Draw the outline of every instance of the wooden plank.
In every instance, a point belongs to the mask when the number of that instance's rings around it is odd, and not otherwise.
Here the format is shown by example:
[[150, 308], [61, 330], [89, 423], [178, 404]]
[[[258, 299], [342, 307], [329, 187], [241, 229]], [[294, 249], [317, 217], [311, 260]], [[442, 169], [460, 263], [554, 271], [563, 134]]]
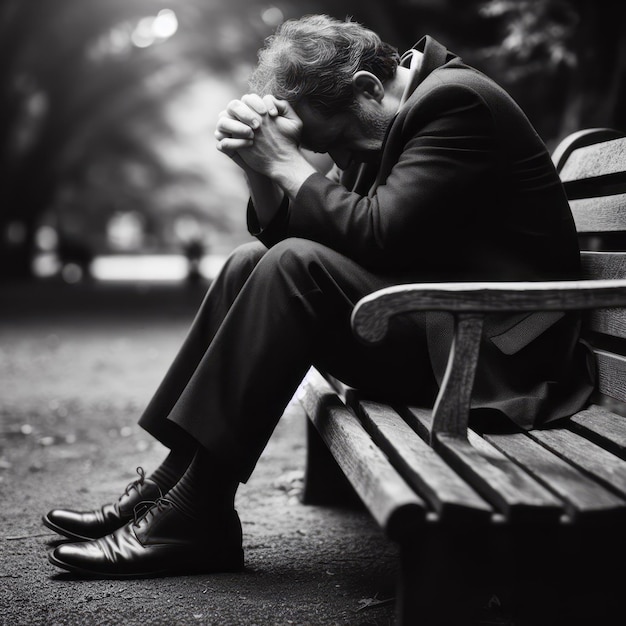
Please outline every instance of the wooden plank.
[[582, 277], [587, 280], [610, 280], [626, 278], [626, 252], [606, 252], [585, 251], [581, 252], [582, 272]]
[[595, 332], [620, 338], [626, 338], [626, 309], [599, 309], [592, 312], [589, 316], [586, 327]]
[[369, 436], [353, 412], [344, 405], [331, 387], [317, 371], [312, 368], [297, 392], [298, 398], [337, 462], [376, 521], [389, 537], [399, 541], [406, 538], [407, 534], [414, 535], [425, 518], [427, 507], [423, 500], [412, 490]]
[[570, 206], [576, 226], [576, 230], [580, 233], [617, 232], [626, 230], [626, 193], [580, 199], [570, 199]]
[[626, 458], [626, 417], [618, 415], [598, 405], [591, 405], [591, 406], [571, 417], [569, 422], [574, 429], [603, 446], [624, 459]]
[[432, 411], [419, 406], [402, 406], [401, 413], [413, 430], [423, 439], [427, 441], [431, 441], [432, 419]]
[[602, 350], [598, 349], [593, 349], [596, 357], [598, 376], [598, 381], [597, 388], [601, 393], [626, 403], [626, 357]]
[[[586, 251], [581, 253], [582, 267], [582, 277], [587, 280], [606, 280], [621, 279], [626, 277], [626, 252], [594, 252]], [[591, 311], [588, 321], [588, 327], [595, 332], [622, 338], [626, 338], [626, 308], [613, 308], [611, 309], [599, 309]]]
[[[456, 471], [465, 480], [469, 483], [489, 502], [496, 507], [506, 520], [512, 522], [535, 522], [557, 523], [565, 512], [564, 503], [493, 446], [469, 429], [468, 438], [439, 434], [436, 448], [439, 453]], [[410, 425], [418, 431], [430, 432], [432, 418], [425, 411], [408, 407], [406, 417]]]
[[[519, 464], [537, 480], [565, 501], [568, 517], [575, 521], [595, 521], [603, 518], [607, 519], [611, 517], [623, 519], [626, 517], [626, 502], [608, 490], [564, 460], [557, 454], [542, 446], [526, 433], [484, 435], [486, 439], [509, 458]], [[542, 441], [545, 433], [537, 431], [537, 440]]]
[[624, 137], [624, 133], [616, 129], [603, 127], [594, 127], [577, 131], [568, 135], [557, 145], [552, 154], [552, 159], [558, 173], [560, 171], [572, 152], [582, 147], [622, 137]]
[[464, 436], [467, 431], [473, 385], [477, 366], [483, 326], [483, 316], [474, 314], [460, 313], [454, 318], [454, 339], [451, 345], [446, 368], [434, 406], [433, 411], [432, 436], [436, 437], [442, 434]]
[[352, 326], [356, 334], [366, 341], [375, 342], [381, 341], [385, 336], [389, 318], [397, 314], [421, 311], [448, 311], [458, 313], [482, 313], [573, 310], [606, 307], [626, 306], [626, 279], [620, 280], [580, 281], [516, 282], [470, 283], [421, 283], [397, 285], [378, 290], [359, 300], [352, 314]]
[[560, 177], [563, 182], [589, 178], [593, 178], [615, 174], [624, 174], [626, 159], [626, 139], [620, 138], [580, 148], [572, 152], [560, 171]]
[[367, 429], [373, 438], [408, 482], [436, 511], [441, 521], [472, 522], [483, 522], [490, 518], [492, 509], [478, 494], [449, 467], [437, 453], [408, 426], [401, 416], [387, 405], [370, 401], [360, 401], [358, 405], [358, 410]]
[[598, 445], [567, 429], [561, 428], [529, 431], [530, 437], [573, 465], [595, 478], [595, 479], [622, 496], [626, 498], [626, 461], [605, 450]]

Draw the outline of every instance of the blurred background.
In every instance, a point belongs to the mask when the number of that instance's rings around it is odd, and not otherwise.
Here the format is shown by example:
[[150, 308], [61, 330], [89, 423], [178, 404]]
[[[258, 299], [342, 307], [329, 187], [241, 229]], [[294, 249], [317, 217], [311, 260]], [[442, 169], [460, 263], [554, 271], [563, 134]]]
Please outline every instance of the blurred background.
[[41, 566], [45, 558], [40, 514], [55, 506], [90, 508], [115, 499], [140, 463], [150, 471], [164, 457], [164, 449], [135, 424], [177, 352], [209, 283], [230, 250], [250, 238], [245, 227], [246, 187], [239, 169], [214, 147], [215, 118], [229, 100], [245, 93], [258, 48], [284, 19], [322, 11], [341, 19], [351, 15], [403, 52], [427, 33], [505, 86], [520, 103], [552, 151], [567, 133], [598, 125], [626, 131], [626, 2], [545, 0], [0, 0], [0, 493], [2, 497], [0, 549], [0, 613], [7, 623], [118, 623], [121, 610], [127, 624], [154, 623], [155, 616], [168, 615], [167, 623], [199, 624], [203, 615], [246, 616], [245, 624], [309, 620], [313, 614], [323, 623], [354, 623], [364, 601], [386, 600], [362, 617], [363, 623], [392, 624], [395, 552], [365, 517], [345, 517], [320, 507], [288, 507], [304, 476], [305, 420], [295, 403], [287, 412], [249, 484], [238, 493], [252, 575], [238, 580], [171, 579], [156, 592], [150, 582], [115, 588], [97, 580], [88, 588], [70, 581], [50, 583], [53, 568]]
[[342, 18], [348, 15], [379, 32], [383, 38], [403, 51], [427, 32], [504, 85], [521, 104], [551, 150], [564, 135], [584, 127], [605, 126], [626, 130], [626, 40], [624, 3], [549, 0], [213, 0], [0, 0], [0, 281], [55, 280], [74, 285], [89, 280], [157, 279], [174, 281], [210, 277], [233, 246], [249, 238], [243, 221], [247, 194], [240, 173], [230, 160], [216, 151], [213, 133], [216, 117], [227, 101], [246, 91], [247, 79], [263, 40], [286, 18], [322, 12]]

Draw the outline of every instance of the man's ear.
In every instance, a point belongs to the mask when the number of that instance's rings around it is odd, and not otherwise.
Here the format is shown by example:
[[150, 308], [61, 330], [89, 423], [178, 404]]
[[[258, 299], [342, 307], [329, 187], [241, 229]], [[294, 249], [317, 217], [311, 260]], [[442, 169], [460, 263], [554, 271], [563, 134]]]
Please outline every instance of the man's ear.
[[354, 74], [352, 81], [355, 97], [362, 97], [379, 102], [381, 102], [384, 96], [385, 92], [383, 85], [379, 78], [370, 72], [364, 70], [360, 70]]

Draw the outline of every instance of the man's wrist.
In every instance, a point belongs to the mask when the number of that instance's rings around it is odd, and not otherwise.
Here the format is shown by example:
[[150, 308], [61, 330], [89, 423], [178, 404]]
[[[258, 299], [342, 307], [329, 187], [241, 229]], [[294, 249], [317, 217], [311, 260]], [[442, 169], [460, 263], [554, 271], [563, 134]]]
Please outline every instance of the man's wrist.
[[245, 168], [245, 173], [253, 204], [258, 221], [262, 229], [273, 219], [281, 204], [285, 195], [282, 189], [270, 178], [267, 175], [259, 173], [249, 168]]
[[274, 163], [269, 176], [287, 195], [292, 200], [294, 200], [300, 188], [309, 177], [318, 171], [306, 160], [306, 158], [298, 152], [297, 156], [287, 161], [282, 161]]

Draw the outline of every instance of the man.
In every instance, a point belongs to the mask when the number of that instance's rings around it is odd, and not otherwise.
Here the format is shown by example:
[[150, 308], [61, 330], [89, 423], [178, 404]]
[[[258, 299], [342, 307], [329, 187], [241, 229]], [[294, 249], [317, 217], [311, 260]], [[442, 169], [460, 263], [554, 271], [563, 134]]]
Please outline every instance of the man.
[[[402, 282], [453, 280], [534, 280], [578, 278], [579, 252], [569, 207], [547, 151], [523, 113], [502, 89], [427, 36], [403, 57], [362, 25], [318, 15], [284, 23], [261, 51], [250, 94], [230, 103], [217, 122], [218, 148], [241, 165], [250, 189], [249, 228], [259, 241], [236, 249], [211, 287], [179, 353], [139, 423], [172, 450], [149, 478], [143, 472], [115, 503], [93, 512], [52, 510], [43, 523], [76, 542], [59, 545], [48, 557], [55, 566], [91, 576], [130, 576], [241, 569], [243, 562], [241, 528], [233, 503], [238, 483], [246, 481], [291, 396], [311, 364], [372, 394], [432, 403], [442, 375], [451, 334], [446, 318], [418, 315], [396, 320], [386, 345], [372, 348], [359, 344], [350, 333], [351, 309], [361, 297], [377, 289]], [[487, 321], [473, 403], [474, 410], [528, 427], [571, 414], [584, 404], [591, 389], [585, 351], [578, 340], [579, 320], [575, 314], [497, 316]], [[330, 154], [336, 167], [325, 177], [310, 164], [305, 149]]]

